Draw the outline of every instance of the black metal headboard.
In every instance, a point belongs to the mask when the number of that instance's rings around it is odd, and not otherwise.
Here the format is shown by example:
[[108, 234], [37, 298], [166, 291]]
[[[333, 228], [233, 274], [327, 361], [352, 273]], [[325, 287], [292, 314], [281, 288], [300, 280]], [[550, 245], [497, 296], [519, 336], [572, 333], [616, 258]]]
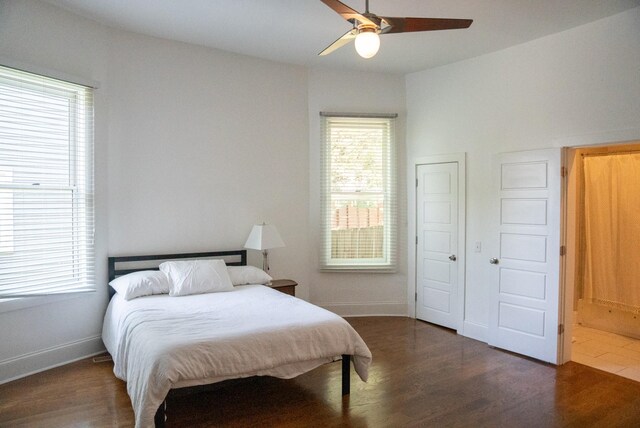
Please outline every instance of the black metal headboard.
[[[247, 254], [246, 250], [231, 250], [229, 251], [203, 252], [193, 253], [150, 255], [126, 256], [108, 257], [108, 283], [119, 276], [134, 272], [145, 270], [158, 270], [158, 265], [165, 261], [185, 259], [224, 259], [226, 264], [230, 266], [245, 266], [247, 263]], [[111, 298], [114, 293], [113, 289], [109, 286], [109, 294]]]

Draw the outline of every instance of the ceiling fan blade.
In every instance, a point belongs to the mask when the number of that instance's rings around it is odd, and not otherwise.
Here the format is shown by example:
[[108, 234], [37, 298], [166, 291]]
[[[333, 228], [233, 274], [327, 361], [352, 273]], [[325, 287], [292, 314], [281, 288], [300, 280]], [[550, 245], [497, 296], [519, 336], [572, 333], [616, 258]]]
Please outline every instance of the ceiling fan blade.
[[408, 32], [431, 31], [468, 28], [474, 20], [468, 19], [427, 18], [413, 18], [409, 17], [405, 18], [397, 17], [379, 17], [384, 21], [389, 25], [389, 26], [382, 29], [381, 33], [401, 33]]
[[363, 24], [377, 27], [377, 24], [368, 18], [362, 15], [341, 2], [337, 0], [320, 0], [332, 9], [339, 14], [346, 20], [352, 22], [356, 20]]
[[357, 29], [352, 29], [339, 38], [331, 44], [317, 55], [321, 56], [327, 55], [347, 44], [351, 41], [354, 40], [357, 34]]

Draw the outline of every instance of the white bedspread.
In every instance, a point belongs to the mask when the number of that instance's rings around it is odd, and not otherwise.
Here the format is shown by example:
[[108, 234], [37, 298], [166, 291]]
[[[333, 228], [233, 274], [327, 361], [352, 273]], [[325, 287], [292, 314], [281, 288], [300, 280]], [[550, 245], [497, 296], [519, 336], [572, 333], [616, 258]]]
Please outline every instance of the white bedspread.
[[338, 358], [344, 354], [353, 355], [355, 370], [363, 381], [367, 380], [371, 356], [369, 349], [355, 330], [342, 318], [324, 309], [263, 286], [249, 285], [237, 287], [233, 291], [181, 297], [151, 296], [126, 301], [117, 295], [111, 301], [104, 320], [103, 339], [114, 360], [114, 372], [117, 377], [127, 382], [127, 389], [132, 401], [137, 427], [153, 426], [154, 414], [170, 389], [216, 382], [227, 379], [261, 375], [291, 378]]

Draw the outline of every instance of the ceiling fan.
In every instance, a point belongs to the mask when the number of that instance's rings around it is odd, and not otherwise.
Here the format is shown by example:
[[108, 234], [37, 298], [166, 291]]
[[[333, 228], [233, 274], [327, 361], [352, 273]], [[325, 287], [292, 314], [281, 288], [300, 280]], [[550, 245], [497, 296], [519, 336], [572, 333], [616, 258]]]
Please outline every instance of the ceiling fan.
[[369, 0], [366, 0], [365, 13], [360, 13], [352, 9], [338, 0], [320, 0], [353, 25], [352, 29], [339, 38], [318, 54], [322, 56], [327, 55], [355, 39], [355, 47], [358, 54], [364, 58], [371, 58], [377, 53], [380, 45], [379, 34], [386, 34], [410, 32], [443, 30], [468, 28], [474, 20], [467, 19], [426, 18], [398, 17], [388, 17], [378, 16], [369, 12]]

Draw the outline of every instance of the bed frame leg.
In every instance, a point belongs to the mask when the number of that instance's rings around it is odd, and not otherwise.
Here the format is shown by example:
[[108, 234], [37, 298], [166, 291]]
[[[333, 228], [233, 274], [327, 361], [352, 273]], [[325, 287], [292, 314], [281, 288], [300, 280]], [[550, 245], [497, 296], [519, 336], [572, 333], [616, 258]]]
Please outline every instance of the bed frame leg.
[[342, 396], [350, 395], [350, 365], [351, 355], [342, 355]]
[[166, 407], [166, 400], [164, 400], [158, 408], [154, 417], [154, 422], [155, 428], [165, 428], [166, 414], [165, 415]]

